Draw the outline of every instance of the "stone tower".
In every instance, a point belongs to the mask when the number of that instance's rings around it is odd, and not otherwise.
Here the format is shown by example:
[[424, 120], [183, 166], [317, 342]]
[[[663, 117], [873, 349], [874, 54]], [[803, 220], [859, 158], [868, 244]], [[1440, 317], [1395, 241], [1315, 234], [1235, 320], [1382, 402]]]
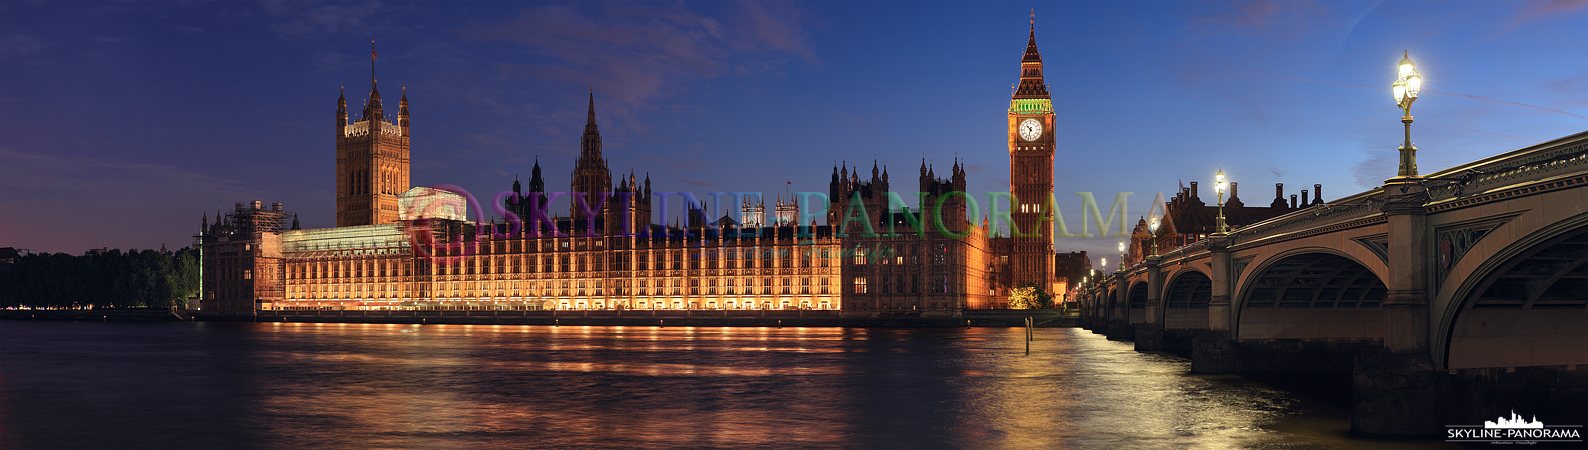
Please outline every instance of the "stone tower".
[[[590, 95], [587, 119], [581, 145], [581, 152], [576, 161], [572, 175], [571, 196], [584, 197], [586, 207], [598, 211], [605, 206], [605, 200], [613, 191], [612, 180], [606, 159], [603, 157], [601, 139], [595, 120], [593, 90]], [[575, 231], [586, 232], [587, 219], [577, 198], [570, 198], [570, 216], [573, 220], [571, 225]]]
[[371, 92], [360, 117], [350, 123], [344, 94], [339, 95], [336, 132], [336, 172], [337, 227], [389, 223], [399, 221], [398, 195], [409, 189], [410, 134], [409, 113], [405, 90], [399, 102], [399, 111], [395, 121], [388, 120], [384, 112], [374, 73], [374, 54], [372, 50]]
[[1054, 134], [1054, 116], [1051, 98], [1044, 81], [1043, 66], [1035, 40], [1033, 16], [1027, 47], [1022, 59], [1020, 81], [1012, 97], [1008, 114], [1008, 147], [1011, 159], [1010, 174], [1010, 190], [1019, 201], [1011, 206], [1013, 220], [1011, 254], [1011, 287], [1017, 287], [1034, 282], [1046, 290], [1053, 279], [1052, 256], [1053, 231], [1052, 212], [1043, 208], [1052, 194], [1055, 144]]

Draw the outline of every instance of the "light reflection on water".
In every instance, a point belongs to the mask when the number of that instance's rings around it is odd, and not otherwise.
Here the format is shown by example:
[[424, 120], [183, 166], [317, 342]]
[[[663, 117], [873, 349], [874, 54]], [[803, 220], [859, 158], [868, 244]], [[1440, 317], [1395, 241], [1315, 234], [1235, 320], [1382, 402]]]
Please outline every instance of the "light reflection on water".
[[695, 448], [1364, 448], [1405, 444], [1346, 439], [1347, 417], [1344, 411], [1234, 376], [1187, 376], [1188, 362], [1172, 355], [1141, 353], [1080, 329], [1037, 329], [1030, 356], [1024, 354], [1023, 330], [1016, 328], [928, 329], [630, 327], [258, 323], [254, 324], [155, 324], [0, 322], [0, 448], [571, 448], [594, 447]]

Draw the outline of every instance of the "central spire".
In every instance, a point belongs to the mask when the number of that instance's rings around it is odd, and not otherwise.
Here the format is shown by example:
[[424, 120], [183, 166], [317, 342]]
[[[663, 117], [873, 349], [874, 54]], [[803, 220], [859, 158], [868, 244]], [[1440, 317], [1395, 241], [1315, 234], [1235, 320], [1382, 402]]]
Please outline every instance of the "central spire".
[[[602, 155], [601, 138], [595, 120], [593, 93], [592, 88], [589, 100], [585, 130], [581, 145], [581, 154], [576, 160], [572, 176], [571, 191], [578, 195], [585, 195], [587, 201], [594, 202], [597, 209], [602, 208], [600, 196], [590, 197], [594, 193], [612, 192], [611, 176], [605, 159]], [[587, 218], [577, 202], [570, 205], [571, 215], [578, 222], [596, 217]], [[592, 230], [599, 226], [592, 222], [583, 222], [573, 226]]]
[[595, 127], [595, 116], [593, 96], [593, 88], [590, 93], [589, 100], [589, 104], [587, 116], [587, 127]]
[[1041, 62], [1040, 55], [1035, 41], [1034, 32], [1034, 10], [1033, 10], [1028, 39], [1028, 45], [1023, 58], [1023, 62]]
[[597, 157], [601, 156], [600, 142], [601, 138], [595, 120], [595, 116], [593, 96], [593, 88], [590, 94], [587, 115], [587, 121], [584, 131], [582, 150], [581, 155], [592, 155]]
[[1021, 77], [1020, 82], [1013, 97], [1017, 99], [1049, 99], [1050, 95], [1046, 88], [1043, 73], [1043, 66], [1034, 35], [1034, 9], [1033, 9], [1030, 28], [1028, 36], [1028, 45], [1023, 56], [1021, 66]]

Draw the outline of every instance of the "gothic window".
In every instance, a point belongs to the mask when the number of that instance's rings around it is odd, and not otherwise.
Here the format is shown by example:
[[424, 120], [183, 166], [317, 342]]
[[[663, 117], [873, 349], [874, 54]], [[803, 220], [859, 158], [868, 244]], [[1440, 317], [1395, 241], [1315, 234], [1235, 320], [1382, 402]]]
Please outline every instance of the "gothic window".
[[867, 293], [867, 280], [865, 276], [857, 276], [853, 278], [854, 289], [854, 293], [859, 294], [863, 294]]

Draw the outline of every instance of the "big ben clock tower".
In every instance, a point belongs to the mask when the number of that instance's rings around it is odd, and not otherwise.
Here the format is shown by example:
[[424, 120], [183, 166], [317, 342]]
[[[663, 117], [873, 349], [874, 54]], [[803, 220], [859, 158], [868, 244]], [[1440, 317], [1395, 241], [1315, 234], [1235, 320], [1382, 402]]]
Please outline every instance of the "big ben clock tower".
[[1042, 218], [1052, 213], [1043, 209], [1053, 189], [1054, 139], [1054, 116], [1051, 98], [1044, 81], [1040, 56], [1034, 37], [1034, 14], [1028, 42], [1021, 64], [1020, 82], [1012, 97], [1008, 114], [1008, 146], [1011, 159], [1010, 174], [1010, 190], [1019, 202], [1011, 206], [1014, 225], [1019, 230], [1012, 230], [1010, 288], [1035, 283], [1045, 291], [1050, 289], [1053, 278], [1053, 222]]

